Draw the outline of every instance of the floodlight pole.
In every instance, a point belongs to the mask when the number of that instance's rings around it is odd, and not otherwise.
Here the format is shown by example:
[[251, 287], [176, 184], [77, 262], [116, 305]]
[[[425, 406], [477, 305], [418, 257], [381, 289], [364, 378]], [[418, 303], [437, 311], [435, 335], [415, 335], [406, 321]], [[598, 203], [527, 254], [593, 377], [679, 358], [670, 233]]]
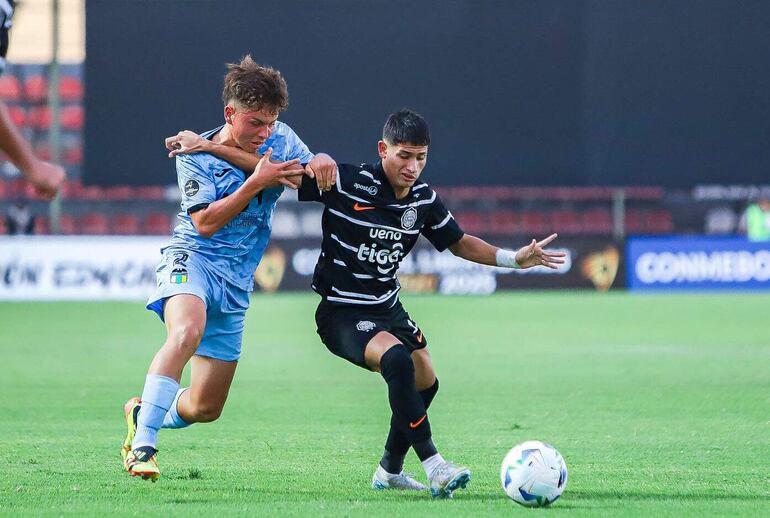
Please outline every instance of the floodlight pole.
[[[60, 0], [52, 0], [52, 53], [48, 71], [49, 85], [48, 96], [51, 114], [51, 124], [49, 130], [49, 141], [52, 162], [60, 165], [62, 156], [61, 147], [61, 121], [59, 87], [59, 61], [58, 54], [60, 38], [59, 30], [60, 14]], [[61, 192], [59, 192], [49, 205], [50, 230], [52, 234], [60, 234], [61, 201]]]

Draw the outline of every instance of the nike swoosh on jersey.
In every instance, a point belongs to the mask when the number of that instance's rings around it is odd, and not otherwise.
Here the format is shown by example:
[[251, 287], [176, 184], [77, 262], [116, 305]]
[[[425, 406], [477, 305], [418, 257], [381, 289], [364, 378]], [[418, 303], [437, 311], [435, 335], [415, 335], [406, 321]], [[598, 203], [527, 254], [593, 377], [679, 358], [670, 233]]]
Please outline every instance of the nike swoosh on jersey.
[[363, 206], [356, 202], [352, 208], [356, 211], [374, 210], [376, 207], [372, 206]]

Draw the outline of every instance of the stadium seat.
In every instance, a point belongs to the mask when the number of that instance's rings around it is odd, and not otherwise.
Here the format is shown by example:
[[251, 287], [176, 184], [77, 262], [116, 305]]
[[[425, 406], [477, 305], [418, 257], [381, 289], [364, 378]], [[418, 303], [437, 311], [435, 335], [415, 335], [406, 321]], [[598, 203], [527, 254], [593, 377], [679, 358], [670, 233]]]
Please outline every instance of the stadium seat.
[[637, 209], [627, 209], [625, 212], [625, 217], [624, 226], [626, 234], [634, 235], [637, 234], [645, 234], [647, 230], [644, 211]]
[[127, 186], [112, 186], [104, 189], [104, 195], [106, 199], [111, 200], [133, 200], [135, 197], [135, 191], [133, 187]]
[[154, 235], [168, 235], [171, 229], [171, 221], [169, 217], [166, 213], [157, 212], [148, 214], [144, 221], [143, 230], [143, 234]]
[[75, 105], [71, 106], [66, 106], [61, 109], [61, 125], [63, 129], [74, 131], [82, 129], [84, 122], [84, 111], [82, 105]]
[[82, 186], [78, 193], [78, 198], [86, 200], [103, 200], [105, 197], [104, 189], [98, 186]]
[[33, 233], [36, 235], [45, 235], [50, 234], [50, 228], [48, 218], [44, 216], [36, 215], [34, 222], [34, 228]]
[[506, 210], [499, 210], [494, 212], [490, 216], [490, 231], [497, 234], [510, 234], [519, 232], [520, 222], [520, 215], [514, 211]]
[[3, 215], [0, 219], [0, 235], [4, 235], [7, 234], [7, 226], [6, 217]]
[[83, 161], [83, 150], [80, 142], [75, 142], [65, 147], [63, 154], [62, 159], [65, 164], [76, 165], [81, 165]]
[[79, 219], [79, 233], [90, 235], [103, 235], [109, 233], [109, 227], [107, 217], [100, 213], [87, 213]]
[[7, 101], [20, 101], [22, 98], [22, 88], [18, 79], [11, 75], [0, 76], [0, 99]]
[[24, 84], [24, 94], [26, 99], [31, 102], [41, 102], [47, 100], [48, 96], [48, 82], [46, 78], [40, 75], [35, 75], [27, 79]]
[[545, 232], [549, 232], [552, 230], [549, 226], [548, 220], [545, 214], [539, 211], [530, 211], [523, 214], [521, 228], [523, 233], [529, 235], [539, 235]]
[[20, 127], [24, 127], [27, 123], [27, 117], [26, 112], [23, 107], [17, 106], [9, 106], [9, 115], [15, 126]]
[[0, 201], [9, 197], [9, 185], [4, 179], [0, 178]]
[[62, 101], [80, 101], [83, 97], [83, 85], [79, 77], [72, 76], [60, 76], [59, 93]]
[[475, 233], [482, 233], [489, 230], [486, 216], [481, 213], [473, 211], [463, 211], [456, 214], [455, 218], [460, 226], [464, 231], [472, 234]]
[[135, 235], [140, 233], [140, 225], [139, 218], [132, 214], [117, 214], [111, 218], [110, 225], [111, 233], [119, 235]]
[[158, 186], [143, 186], [136, 188], [136, 198], [143, 200], [161, 200], [165, 199], [165, 188]]
[[27, 125], [34, 129], [41, 130], [45, 130], [50, 127], [52, 118], [50, 108], [47, 106], [38, 106], [30, 109], [27, 115]]
[[600, 208], [594, 208], [588, 210], [583, 213], [583, 230], [585, 234], [608, 235], [613, 232], [613, 224], [611, 215], [608, 210]]
[[551, 228], [546, 230], [548, 232], [557, 232], [566, 235], [573, 235], [583, 233], [583, 228], [581, 215], [578, 212], [570, 210], [556, 210], [551, 213]]
[[37, 143], [34, 148], [35, 155], [41, 159], [49, 162], [52, 158], [52, 152], [50, 147], [48, 143], [44, 141]]
[[76, 222], [74, 217], [68, 214], [61, 214], [59, 224], [60, 222], [60, 232], [65, 235], [72, 235], [77, 233], [77, 227]]
[[664, 234], [671, 233], [673, 229], [673, 223], [671, 215], [667, 210], [657, 209], [659, 210], [650, 210], [646, 215], [646, 222], [647, 232], [653, 234]]

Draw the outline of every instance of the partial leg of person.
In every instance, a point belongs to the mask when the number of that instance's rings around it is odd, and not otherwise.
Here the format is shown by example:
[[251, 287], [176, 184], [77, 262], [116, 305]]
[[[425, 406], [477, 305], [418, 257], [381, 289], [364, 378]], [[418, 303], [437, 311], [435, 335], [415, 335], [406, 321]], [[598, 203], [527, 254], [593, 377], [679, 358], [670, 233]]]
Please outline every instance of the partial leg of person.
[[145, 479], [157, 480], [160, 474], [156, 459], [157, 433], [174, 401], [179, 389], [179, 381], [183, 369], [198, 347], [206, 326], [206, 306], [203, 300], [197, 296], [189, 294], [179, 294], [166, 299], [164, 307], [164, 318], [167, 329], [167, 339], [152, 361], [141, 398], [141, 406], [136, 417], [136, 431], [124, 461], [125, 469], [133, 476], [141, 476]]
[[[415, 369], [415, 383], [427, 411], [438, 391], [439, 383], [427, 348], [414, 350], [411, 354]], [[386, 473], [395, 474], [401, 473], [406, 455], [410, 447], [409, 439], [400, 431], [392, 416], [391, 424], [380, 465]]]
[[408, 440], [422, 463], [431, 484], [431, 492], [435, 498], [450, 498], [454, 490], [465, 486], [470, 478], [470, 472], [467, 468], [447, 462], [440, 456], [434, 444], [424, 402], [417, 389], [415, 364], [407, 347], [392, 334], [383, 331], [376, 334], [367, 345], [364, 358], [369, 369], [380, 372], [388, 386], [389, 401], [393, 415], [392, 421]]
[[220, 416], [225, 404], [237, 365], [237, 361], [225, 361], [203, 356], [194, 355], [191, 360], [191, 382], [189, 388], [180, 389], [177, 397], [167, 415], [163, 425], [164, 428], [180, 428], [188, 426], [193, 423], [212, 422]]

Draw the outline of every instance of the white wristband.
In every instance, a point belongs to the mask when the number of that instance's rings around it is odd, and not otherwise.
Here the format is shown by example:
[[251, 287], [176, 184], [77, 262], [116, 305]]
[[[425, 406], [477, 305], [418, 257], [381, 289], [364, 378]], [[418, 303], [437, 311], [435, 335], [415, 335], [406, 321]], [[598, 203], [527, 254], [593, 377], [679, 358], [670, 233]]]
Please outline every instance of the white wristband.
[[516, 261], [516, 255], [517, 251], [508, 250], [504, 249], [498, 249], [496, 253], [496, 262], [497, 266], [498, 266], [516, 269], [520, 269], [521, 267]]

